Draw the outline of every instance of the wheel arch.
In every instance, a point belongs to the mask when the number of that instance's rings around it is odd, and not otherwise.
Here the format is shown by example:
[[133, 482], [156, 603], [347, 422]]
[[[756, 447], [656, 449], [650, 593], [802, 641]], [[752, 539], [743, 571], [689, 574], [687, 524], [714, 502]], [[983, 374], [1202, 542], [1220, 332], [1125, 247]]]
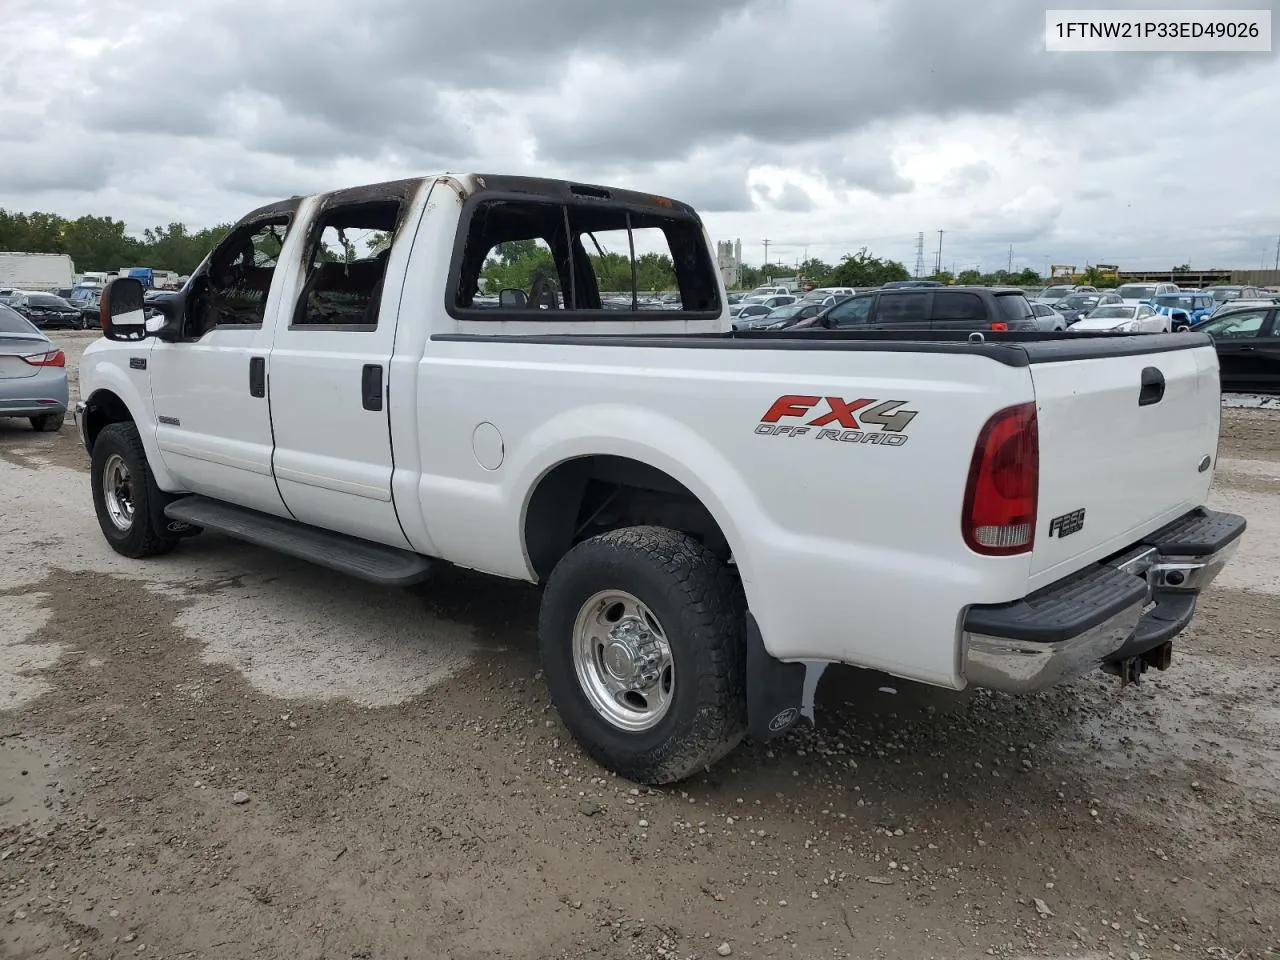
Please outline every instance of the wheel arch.
[[695, 537], [723, 558], [737, 560], [733, 538], [718, 515], [724, 511], [718, 503], [710, 504], [686, 482], [659, 466], [633, 455], [603, 454], [580, 454], [559, 460], [545, 469], [530, 490], [521, 519], [521, 535], [528, 563], [539, 580], [545, 580], [560, 558], [577, 542], [606, 531], [626, 526], [652, 525], [667, 527]]
[[94, 379], [105, 382], [91, 391], [85, 399], [85, 408], [83, 414], [83, 434], [86, 448], [91, 452], [97, 437], [106, 426], [112, 423], [133, 422], [138, 430], [153, 478], [161, 490], [172, 491], [180, 489], [180, 485], [167, 470], [156, 440], [154, 428], [145, 415], [147, 406], [139, 388], [113, 365], [99, 364], [93, 370]]

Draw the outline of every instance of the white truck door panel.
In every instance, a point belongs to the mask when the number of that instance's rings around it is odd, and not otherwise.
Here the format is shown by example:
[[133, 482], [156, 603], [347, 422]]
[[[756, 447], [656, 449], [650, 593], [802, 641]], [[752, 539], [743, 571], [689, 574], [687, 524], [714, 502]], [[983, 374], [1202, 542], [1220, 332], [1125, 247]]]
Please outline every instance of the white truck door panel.
[[415, 185], [405, 183], [398, 196], [345, 198], [342, 193], [328, 195], [310, 223], [303, 270], [294, 280], [277, 327], [270, 360], [270, 398], [275, 440], [274, 475], [286, 505], [297, 520], [404, 549], [412, 548], [401, 529], [391, 491], [393, 464], [387, 395], [399, 304], [411, 236], [389, 246], [377, 234], [412, 234], [426, 194], [415, 203]]
[[179, 342], [156, 341], [149, 358], [152, 399], [157, 420], [156, 440], [163, 462], [175, 479], [188, 490], [280, 516], [289, 516], [271, 471], [273, 441], [270, 414], [265, 388], [265, 370], [272, 339], [272, 320], [278, 299], [268, 295], [289, 214], [279, 213], [241, 226], [212, 254], [202, 293], [191, 298], [186, 333], [191, 339]]

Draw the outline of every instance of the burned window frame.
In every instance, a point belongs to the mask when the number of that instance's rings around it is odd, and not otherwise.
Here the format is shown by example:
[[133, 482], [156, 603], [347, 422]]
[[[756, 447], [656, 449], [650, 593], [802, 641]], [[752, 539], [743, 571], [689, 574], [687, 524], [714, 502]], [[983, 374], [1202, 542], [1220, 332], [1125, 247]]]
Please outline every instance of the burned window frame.
[[[405, 223], [411, 200], [410, 194], [405, 190], [387, 191], [377, 194], [363, 188], [330, 194], [310, 218], [301, 254], [301, 278], [291, 306], [287, 328], [291, 332], [341, 332], [372, 333], [378, 331], [382, 299], [390, 253]], [[370, 299], [374, 306], [373, 323], [308, 323], [305, 319], [315, 251], [325, 232], [337, 216], [356, 214], [380, 206], [395, 207], [390, 234], [387, 259], [383, 260], [383, 272]], [[402, 181], [392, 185], [397, 187], [410, 181]], [[362, 227], [358, 229], [382, 229], [377, 227]]]
[[206, 328], [197, 330], [194, 322], [197, 311], [203, 307], [213, 288], [211, 275], [221, 256], [229, 249], [234, 249], [237, 256], [242, 252], [240, 241], [268, 226], [284, 226], [284, 237], [281, 242], [282, 254], [295, 224], [297, 206], [296, 202], [256, 211], [235, 224], [189, 281], [190, 291], [182, 316], [181, 341], [194, 342], [217, 330], [236, 331], [262, 330], [266, 322], [266, 304], [282, 261], [278, 259], [272, 270], [272, 277], [262, 300], [263, 316], [255, 323], [224, 323], [216, 321]]
[[[556, 181], [540, 181], [533, 189], [479, 189], [464, 200], [456, 232], [443, 303], [448, 316], [460, 321], [503, 322], [655, 321], [660, 322], [684, 322], [719, 318], [724, 312], [719, 270], [707, 246], [702, 221], [691, 208], [667, 199]], [[545, 310], [527, 307], [479, 307], [462, 305], [464, 269], [469, 264], [469, 243], [476, 218], [487, 205], [505, 203], [532, 204], [561, 208], [557, 229], [563, 232], [559, 250], [550, 238], [540, 238], [549, 245], [557, 269], [560, 291], [572, 307]], [[657, 227], [665, 234], [683, 304], [701, 295], [709, 305], [701, 309], [655, 310], [637, 309], [634, 282], [632, 308], [576, 307], [583, 292], [597, 304], [601, 302], [594, 269], [590, 270], [589, 289], [579, 291], [583, 265], [591, 267], [590, 255], [582, 241], [592, 231], [572, 229], [572, 214], [576, 211], [599, 211], [604, 208], [627, 216], [626, 225], [609, 229], [632, 231]], [[683, 228], [683, 243], [674, 242], [667, 225]], [[494, 246], [505, 241], [489, 244], [480, 254], [485, 259]], [[476, 281], [484, 267], [483, 258], [476, 269]], [[629, 249], [634, 276], [635, 253]], [[571, 255], [566, 257], [565, 242]]]

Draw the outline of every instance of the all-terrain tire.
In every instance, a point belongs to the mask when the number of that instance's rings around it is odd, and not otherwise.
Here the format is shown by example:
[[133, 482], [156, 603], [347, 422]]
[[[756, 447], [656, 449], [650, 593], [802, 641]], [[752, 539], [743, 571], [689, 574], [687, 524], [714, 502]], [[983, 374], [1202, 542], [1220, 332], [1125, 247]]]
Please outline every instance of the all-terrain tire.
[[64, 422], [64, 413], [59, 413], [55, 414], [47, 414], [29, 418], [33, 430], [37, 432], [56, 432], [62, 429]]
[[[542, 597], [539, 625], [541, 659], [552, 700], [566, 726], [590, 756], [617, 774], [648, 785], [680, 781], [724, 757], [743, 739], [747, 726], [745, 667], [745, 602], [740, 584], [721, 560], [692, 537], [662, 527], [641, 526], [615, 530], [590, 538], [569, 550], [553, 570]], [[674, 680], [668, 709], [654, 727], [634, 732], [618, 727], [593, 706], [575, 670], [573, 632], [580, 612], [595, 595], [608, 590], [626, 591], [646, 606], [661, 625], [670, 648]]]
[[[110, 424], [101, 431], [94, 442], [92, 452], [91, 481], [95, 511], [104, 536], [115, 551], [130, 558], [142, 558], [166, 553], [173, 549], [179, 538], [167, 532], [163, 526], [156, 524], [152, 508], [154, 502], [163, 495], [155, 484], [137, 428], [132, 422]], [[116, 458], [122, 462], [127, 475], [127, 500], [131, 505], [131, 517], [127, 525], [118, 524], [108, 509], [104, 477], [108, 465], [117, 466]]]

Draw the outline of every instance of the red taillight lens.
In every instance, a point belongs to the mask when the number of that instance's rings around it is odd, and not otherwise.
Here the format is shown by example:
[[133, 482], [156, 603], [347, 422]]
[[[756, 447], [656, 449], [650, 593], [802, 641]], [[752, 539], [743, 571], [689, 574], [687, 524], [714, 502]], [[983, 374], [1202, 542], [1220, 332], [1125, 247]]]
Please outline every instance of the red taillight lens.
[[995, 556], [1013, 555], [1030, 551], [1033, 546], [1037, 512], [1038, 482], [1038, 423], [1035, 403], [1026, 403], [996, 412], [983, 427], [976, 444], [966, 488], [961, 529], [966, 543], [976, 553]]
[[998, 332], [1008, 332], [1008, 324], [1004, 322], [994, 322], [990, 324], [990, 330]]
[[33, 366], [48, 367], [65, 367], [66, 363], [64, 352], [59, 349], [50, 352], [25, 356], [21, 357], [25, 362]]

